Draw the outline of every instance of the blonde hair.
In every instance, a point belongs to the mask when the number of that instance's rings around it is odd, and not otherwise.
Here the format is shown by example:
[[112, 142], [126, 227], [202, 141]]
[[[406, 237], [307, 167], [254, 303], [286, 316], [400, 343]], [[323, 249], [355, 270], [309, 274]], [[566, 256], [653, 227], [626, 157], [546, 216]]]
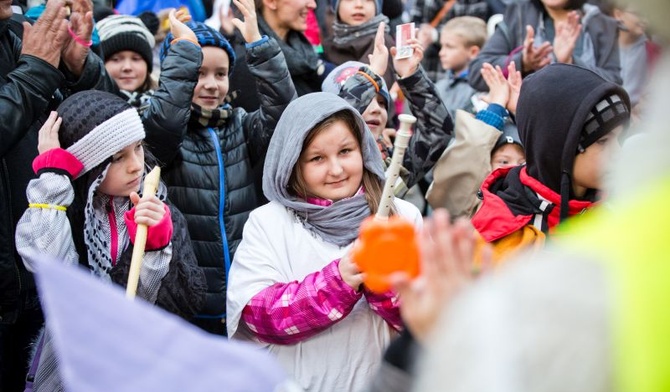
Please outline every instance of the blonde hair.
[[[363, 142], [362, 131], [352, 112], [348, 110], [342, 110], [333, 114], [316, 125], [306, 136], [301, 150], [300, 157], [312, 142], [321, 132], [338, 122], [343, 122], [357, 140], [362, 155], [363, 153]], [[383, 189], [383, 183], [377, 176], [364, 167], [363, 168], [362, 184], [365, 190], [365, 197], [372, 215], [377, 213]], [[288, 185], [289, 192], [295, 196], [303, 198], [308, 195], [307, 189], [299, 162], [298, 160], [294, 166]], [[365, 161], [363, 156], [363, 162]]]
[[476, 46], [482, 48], [487, 39], [487, 27], [486, 22], [479, 18], [471, 16], [463, 16], [461, 17], [457, 17], [450, 20], [442, 27], [441, 34], [448, 32], [452, 33], [464, 39], [464, 45], [467, 47]]

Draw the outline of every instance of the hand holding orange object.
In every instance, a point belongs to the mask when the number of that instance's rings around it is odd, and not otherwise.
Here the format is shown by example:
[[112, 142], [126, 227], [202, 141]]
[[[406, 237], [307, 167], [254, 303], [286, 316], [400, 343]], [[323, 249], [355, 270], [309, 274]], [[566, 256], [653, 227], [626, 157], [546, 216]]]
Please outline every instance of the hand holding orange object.
[[419, 272], [419, 246], [416, 238], [415, 227], [412, 223], [398, 216], [392, 216], [386, 221], [375, 220], [372, 216], [365, 220], [361, 226], [359, 240], [352, 250], [352, 259], [365, 274], [364, 285], [372, 291], [378, 293], [383, 293], [389, 291], [391, 287], [388, 277], [393, 273], [402, 271], [412, 278], [416, 277]]

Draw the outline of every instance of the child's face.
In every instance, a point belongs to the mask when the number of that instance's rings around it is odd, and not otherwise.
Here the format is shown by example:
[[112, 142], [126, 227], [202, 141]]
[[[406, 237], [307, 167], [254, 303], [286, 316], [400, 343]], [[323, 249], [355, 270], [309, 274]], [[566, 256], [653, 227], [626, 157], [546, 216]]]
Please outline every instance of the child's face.
[[139, 89], [144, 83], [147, 77], [148, 69], [147, 64], [143, 58], [136, 52], [128, 50], [124, 50], [116, 53], [106, 60], [105, 65], [106, 70], [115, 81], [119, 88], [126, 91], [133, 92]]
[[512, 143], [510, 144], [504, 144], [493, 152], [491, 159], [491, 164], [492, 170], [513, 166], [517, 166], [525, 163], [525, 154], [523, 149], [517, 144]]
[[584, 195], [587, 189], [594, 189], [598, 190], [602, 188], [602, 183], [605, 173], [605, 169], [615, 153], [620, 149], [619, 142], [619, 138], [623, 130], [623, 126], [618, 126], [614, 130], [600, 138], [575, 157], [573, 168], [573, 188], [575, 195], [579, 197]]
[[340, 0], [338, 8], [338, 15], [341, 22], [348, 25], [357, 26], [362, 24], [372, 19], [376, 13], [376, 4], [375, 0]]
[[128, 197], [130, 193], [138, 191], [144, 169], [144, 152], [141, 140], [126, 147], [117, 153], [113, 155], [112, 160], [105, 178], [98, 188], [99, 192], [116, 197]]
[[375, 99], [371, 102], [362, 115], [364, 120], [377, 141], [379, 137], [386, 126], [388, 118], [388, 114], [386, 108], [386, 104], [384, 98], [379, 94], [377, 94]]
[[307, 27], [307, 18], [309, 11], [316, 9], [316, 4], [315, 0], [264, 0], [264, 10], [267, 9], [273, 13], [273, 18], [279, 26], [280, 28], [302, 32], [306, 31]]
[[192, 101], [203, 108], [211, 110], [216, 108], [222, 105], [229, 88], [229, 80], [228, 76], [229, 70], [229, 59], [227, 54], [223, 48], [211, 46], [202, 47], [203, 58], [202, 65], [200, 69], [198, 82], [195, 88]]
[[363, 161], [360, 146], [357, 139], [344, 121], [337, 121], [320, 131], [299, 157], [299, 163], [307, 195], [336, 201], [353, 196], [361, 186], [363, 175]]
[[479, 52], [479, 47], [475, 46], [467, 47], [463, 38], [454, 32], [447, 30], [442, 32], [440, 39], [441, 48], [439, 52], [439, 56], [442, 67], [446, 70], [450, 70], [457, 74], [465, 70], [468, 66], [471, 60], [475, 58]]

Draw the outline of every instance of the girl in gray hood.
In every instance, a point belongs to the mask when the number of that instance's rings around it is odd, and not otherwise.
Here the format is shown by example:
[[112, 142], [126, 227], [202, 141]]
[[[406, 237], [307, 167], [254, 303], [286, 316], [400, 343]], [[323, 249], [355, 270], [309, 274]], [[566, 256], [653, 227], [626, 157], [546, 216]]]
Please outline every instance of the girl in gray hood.
[[[300, 97], [289, 105], [280, 119], [270, 144], [264, 168], [263, 190], [270, 203], [253, 211], [247, 222], [231, 269], [227, 301], [229, 338], [259, 342], [275, 354], [288, 372], [306, 391], [361, 391], [381, 361], [383, 351], [401, 325], [395, 293], [374, 294], [362, 285], [362, 275], [347, 255], [362, 221], [378, 209], [384, 178], [382, 160], [374, 138], [359, 113], [344, 100], [330, 93], [314, 93]], [[421, 216], [415, 206], [395, 198], [394, 211], [420, 226]]]

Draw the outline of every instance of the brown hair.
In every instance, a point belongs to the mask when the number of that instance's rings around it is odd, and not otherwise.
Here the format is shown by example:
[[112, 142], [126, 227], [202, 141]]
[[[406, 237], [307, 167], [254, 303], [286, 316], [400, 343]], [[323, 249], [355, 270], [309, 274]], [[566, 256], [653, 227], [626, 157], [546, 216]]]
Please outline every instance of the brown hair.
[[[362, 154], [363, 153], [362, 132], [354, 114], [348, 110], [342, 110], [333, 114], [314, 126], [306, 136], [301, 151], [300, 158], [317, 135], [334, 124], [341, 121], [345, 124], [357, 141]], [[372, 215], [377, 213], [383, 189], [383, 182], [374, 174], [364, 167], [362, 181], [365, 191], [365, 197]], [[289, 192], [295, 196], [300, 197], [305, 197], [307, 193], [299, 162], [295, 163], [288, 185]]]

